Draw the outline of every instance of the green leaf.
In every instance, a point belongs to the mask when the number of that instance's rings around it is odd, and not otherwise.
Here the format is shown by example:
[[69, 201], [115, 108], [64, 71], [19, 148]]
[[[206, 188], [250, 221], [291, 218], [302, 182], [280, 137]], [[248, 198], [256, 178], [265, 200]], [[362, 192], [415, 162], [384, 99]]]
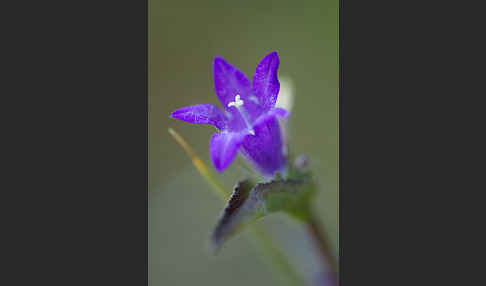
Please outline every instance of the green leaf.
[[276, 180], [266, 183], [261, 183], [257, 184], [252, 188], [252, 183], [248, 180], [244, 180], [237, 183], [231, 196], [213, 232], [211, 239], [212, 245], [214, 250], [219, 249], [224, 242], [232, 236], [239, 232], [243, 227], [259, 218], [275, 212], [284, 211], [297, 218], [304, 219], [308, 216], [309, 208], [309, 202], [314, 193], [315, 188], [311, 181], [307, 179], [289, 179], [285, 180]]

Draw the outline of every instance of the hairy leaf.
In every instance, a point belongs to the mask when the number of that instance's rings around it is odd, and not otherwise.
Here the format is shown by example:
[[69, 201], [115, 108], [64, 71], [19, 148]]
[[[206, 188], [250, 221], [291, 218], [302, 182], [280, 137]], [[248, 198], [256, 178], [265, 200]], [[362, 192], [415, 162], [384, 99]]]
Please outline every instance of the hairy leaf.
[[211, 240], [213, 249], [216, 250], [229, 238], [240, 230], [246, 225], [257, 219], [272, 213], [280, 211], [284, 211], [289, 213], [296, 217], [303, 217], [307, 215], [309, 201], [314, 192], [314, 188], [312, 184], [309, 180], [302, 180], [288, 179], [256, 184], [253, 188], [249, 180], [245, 180], [237, 183], [231, 196], [213, 232]]

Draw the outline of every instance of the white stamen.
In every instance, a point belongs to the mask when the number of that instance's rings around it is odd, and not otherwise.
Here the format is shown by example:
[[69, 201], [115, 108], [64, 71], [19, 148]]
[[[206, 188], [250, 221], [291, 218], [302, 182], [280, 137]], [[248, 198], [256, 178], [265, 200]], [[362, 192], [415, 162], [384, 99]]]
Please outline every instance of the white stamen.
[[243, 107], [244, 101], [240, 99], [240, 95], [238, 93], [235, 97], [235, 101], [228, 103], [228, 107], [235, 106], [237, 108], [241, 107], [242, 105]]
[[251, 135], [255, 135], [255, 133], [253, 129], [250, 124], [245, 111], [243, 108], [240, 108], [244, 105], [244, 101], [240, 99], [240, 95], [238, 94], [237, 94], [234, 101], [228, 103], [228, 107], [232, 107], [232, 106], [236, 107], [238, 111], [242, 117], [247, 127], [249, 132]]

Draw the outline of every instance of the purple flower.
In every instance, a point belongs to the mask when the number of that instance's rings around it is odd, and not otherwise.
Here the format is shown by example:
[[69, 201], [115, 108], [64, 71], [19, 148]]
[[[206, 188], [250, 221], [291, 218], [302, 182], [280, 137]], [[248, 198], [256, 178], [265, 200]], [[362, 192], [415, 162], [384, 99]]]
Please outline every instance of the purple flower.
[[272, 52], [264, 57], [257, 66], [253, 78], [253, 85], [243, 73], [220, 57], [215, 57], [213, 61], [213, 68], [215, 92], [224, 108], [224, 112], [214, 105], [206, 104], [195, 105], [181, 108], [174, 111], [170, 116], [191, 123], [210, 124], [216, 127], [221, 131], [212, 136], [210, 142], [210, 153], [212, 161], [216, 169], [221, 172], [229, 166], [239, 150], [263, 176], [269, 177], [285, 168], [286, 160], [284, 155], [280, 128], [276, 116], [286, 117], [289, 113], [281, 108], [274, 107], [276, 102], [280, 87], [277, 75], [279, 60], [277, 52]]

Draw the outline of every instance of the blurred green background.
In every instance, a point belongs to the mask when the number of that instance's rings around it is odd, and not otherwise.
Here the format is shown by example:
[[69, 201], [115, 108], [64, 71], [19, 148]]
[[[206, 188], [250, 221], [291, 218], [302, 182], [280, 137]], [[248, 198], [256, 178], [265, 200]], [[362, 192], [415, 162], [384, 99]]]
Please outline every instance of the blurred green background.
[[[250, 79], [259, 60], [271, 51], [278, 50], [280, 59], [279, 77], [291, 78], [294, 88], [294, 104], [290, 121], [290, 132], [293, 153], [305, 153], [311, 159], [311, 165], [320, 186], [320, 191], [314, 206], [327, 232], [335, 254], [338, 252], [338, 0], [305, 1], [180, 1], [149, 0], [149, 237], [149, 285], [266, 285], [283, 285], [275, 277], [246, 234], [239, 235], [228, 242], [216, 257], [208, 251], [208, 238], [224, 205], [212, 192], [197, 172], [184, 152], [166, 131], [170, 126], [180, 133], [212, 169], [209, 157], [209, 138], [216, 130], [210, 126], [197, 126], [169, 118], [169, 114], [176, 108], [199, 103], [210, 103], [220, 106], [213, 90], [212, 71], [212, 58], [218, 54], [244, 72]], [[287, 249], [287, 254], [292, 256], [297, 269], [307, 275], [314, 275], [317, 268], [310, 244], [301, 227], [283, 215], [274, 215], [259, 222]], [[225, 173], [217, 175], [229, 189], [245, 174], [235, 161]]]

